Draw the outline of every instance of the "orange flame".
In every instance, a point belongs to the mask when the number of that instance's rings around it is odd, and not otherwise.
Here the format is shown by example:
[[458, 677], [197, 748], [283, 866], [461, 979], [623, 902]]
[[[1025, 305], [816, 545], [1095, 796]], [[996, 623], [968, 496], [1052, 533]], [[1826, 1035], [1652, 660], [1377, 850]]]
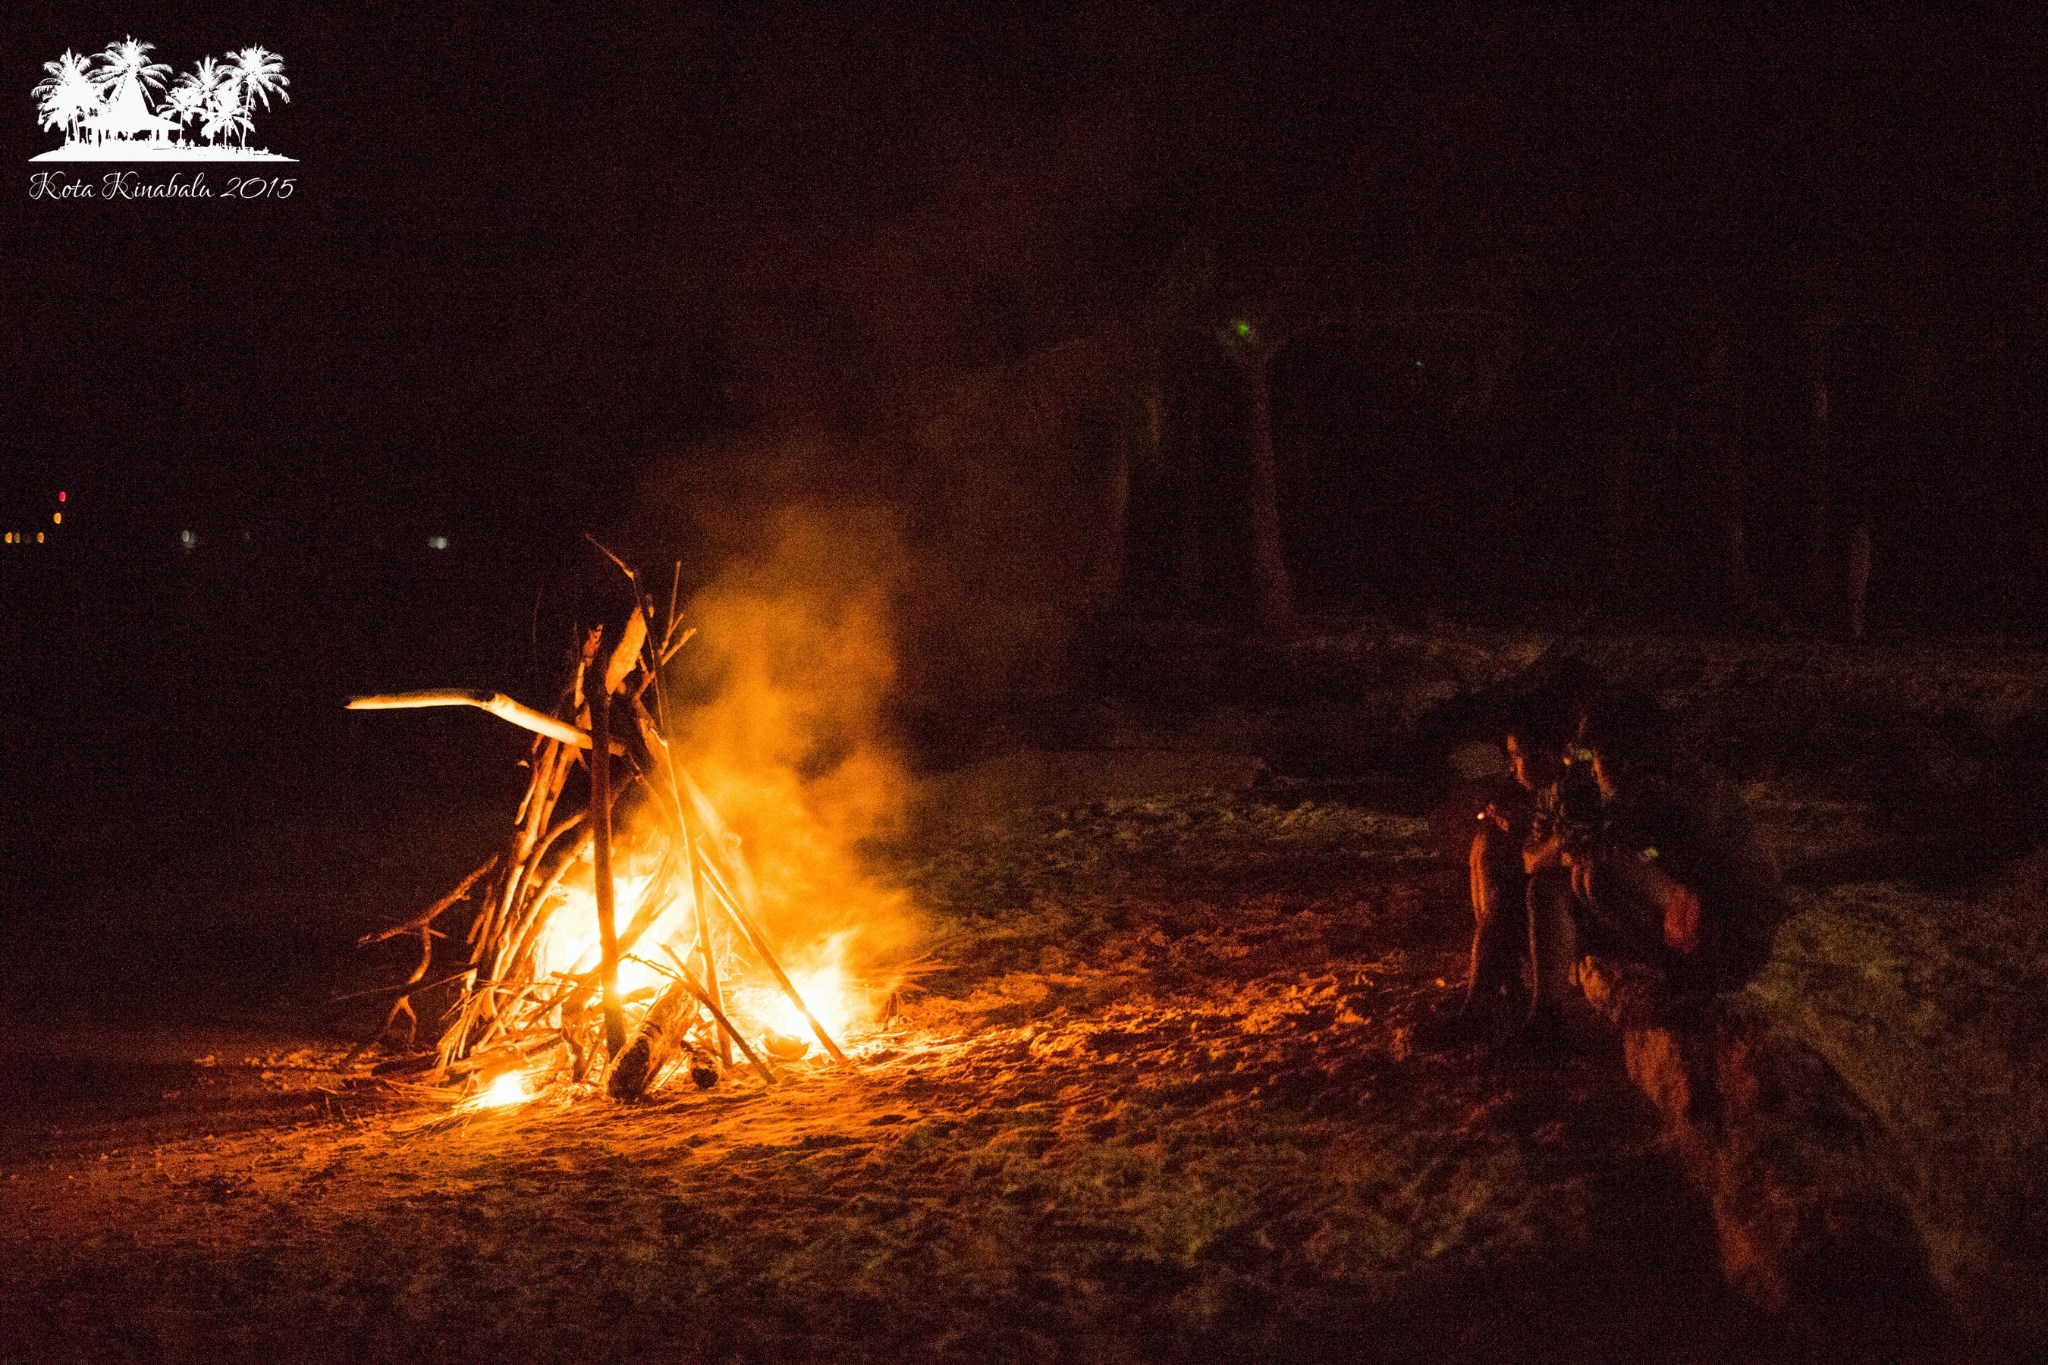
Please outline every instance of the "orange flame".
[[[691, 602], [685, 615], [701, 632], [681, 656], [668, 723], [713, 815], [714, 836], [739, 855], [737, 893], [762, 923], [800, 996], [834, 1037], [869, 1026], [893, 983], [884, 964], [899, 957], [915, 930], [906, 894], [879, 881], [857, 855], [860, 842], [894, 831], [907, 805], [910, 782], [889, 741], [884, 706], [895, 679], [892, 608], [907, 562], [892, 525], [881, 517], [788, 510], [775, 519], [768, 551], [737, 563]], [[793, 1037], [810, 1038], [810, 1028], [778, 988], [764, 979], [737, 994], [762, 1024]]]
[[466, 1098], [457, 1105], [458, 1110], [469, 1112], [507, 1108], [526, 1103], [534, 1094], [525, 1075], [517, 1071], [508, 1071], [497, 1076], [476, 1093]]

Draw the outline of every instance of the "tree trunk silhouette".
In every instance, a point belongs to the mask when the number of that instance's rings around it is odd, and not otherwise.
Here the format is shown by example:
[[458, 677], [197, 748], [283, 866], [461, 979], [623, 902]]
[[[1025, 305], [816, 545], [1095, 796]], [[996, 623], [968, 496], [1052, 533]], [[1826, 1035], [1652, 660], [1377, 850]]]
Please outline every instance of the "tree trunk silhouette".
[[1270, 378], [1273, 349], [1263, 346], [1238, 361], [1246, 382], [1249, 411], [1249, 439], [1251, 468], [1250, 509], [1255, 622], [1262, 631], [1284, 630], [1294, 620], [1291, 584], [1283, 557], [1279, 519], [1277, 461], [1273, 445]]
[[1746, 526], [1748, 495], [1748, 471], [1740, 433], [1741, 424], [1733, 375], [1733, 344], [1727, 327], [1716, 327], [1709, 341], [1704, 367], [1701, 418], [1711, 481], [1720, 576], [1719, 593], [1724, 611], [1733, 614], [1743, 609], [1751, 595]]
[[1830, 337], [1824, 325], [1813, 328], [1809, 344], [1811, 413], [1808, 437], [1807, 468], [1808, 493], [1806, 545], [1807, 558], [1805, 594], [1810, 618], [1819, 623], [1828, 617], [1827, 604], [1833, 595], [1834, 577], [1829, 547], [1833, 510], [1833, 398], [1829, 386]]
[[1116, 607], [1124, 595], [1128, 553], [1128, 528], [1132, 470], [1131, 447], [1134, 436], [1127, 420], [1121, 420], [1108, 437], [1111, 446], [1108, 487], [1105, 498], [1105, 523], [1087, 596], [1091, 610], [1107, 613]]
[[1202, 583], [1202, 524], [1199, 494], [1206, 433], [1202, 389], [1198, 382], [1188, 381], [1183, 386], [1184, 419], [1179, 436], [1180, 458], [1177, 473], [1177, 520], [1173, 570], [1177, 605], [1184, 611], [1192, 611], [1199, 602]]
[[1637, 583], [1642, 538], [1641, 534], [1643, 446], [1652, 438], [1647, 425], [1652, 416], [1631, 385], [1621, 391], [1620, 419], [1608, 434], [1603, 455], [1604, 506], [1602, 510], [1605, 536], [1601, 594], [1611, 601], [1626, 603], [1632, 599]]

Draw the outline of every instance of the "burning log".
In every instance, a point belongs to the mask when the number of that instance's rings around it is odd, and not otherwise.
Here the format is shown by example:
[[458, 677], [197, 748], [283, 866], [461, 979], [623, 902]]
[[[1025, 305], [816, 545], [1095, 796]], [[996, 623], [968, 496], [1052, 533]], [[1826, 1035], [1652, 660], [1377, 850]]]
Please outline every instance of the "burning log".
[[724, 1012], [722, 1007], [706, 989], [692, 978], [685, 963], [666, 948], [678, 972], [677, 982], [698, 1000], [720, 1029], [722, 1035], [739, 1048], [767, 1084], [774, 1085], [777, 1079], [772, 1069], [760, 1058]]
[[697, 1001], [678, 981], [660, 994], [647, 1012], [634, 1039], [619, 1056], [608, 1078], [607, 1089], [613, 1099], [629, 1102], [641, 1099], [650, 1084], [682, 1048], [686, 1009], [692, 1014]]

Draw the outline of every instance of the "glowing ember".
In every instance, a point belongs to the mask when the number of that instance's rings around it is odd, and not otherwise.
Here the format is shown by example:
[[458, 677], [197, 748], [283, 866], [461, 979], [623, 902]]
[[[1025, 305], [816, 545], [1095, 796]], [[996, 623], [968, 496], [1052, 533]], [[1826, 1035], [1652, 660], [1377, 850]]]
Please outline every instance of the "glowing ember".
[[[540, 976], [569, 976], [595, 971], [601, 959], [594, 887], [586, 870], [577, 881], [562, 888], [562, 906], [549, 916], [536, 940], [534, 962]], [[620, 967], [621, 990], [627, 995], [658, 988], [668, 979], [646, 961], [661, 959], [656, 946], [666, 943], [680, 951], [690, 943], [685, 931], [692, 902], [685, 896], [676, 896]], [[621, 923], [629, 921], [653, 888], [651, 875], [620, 876], [615, 883]]]
[[[837, 964], [811, 970], [791, 970], [790, 980], [814, 1016], [836, 1040], [842, 1040], [870, 1014], [864, 995]], [[809, 1024], [781, 989], [772, 985], [747, 991], [747, 1008], [763, 1026], [787, 1037], [808, 1042], [815, 1038]]]
[[463, 1101], [456, 1107], [465, 1111], [474, 1111], [507, 1108], [525, 1103], [534, 1096], [524, 1073], [513, 1071], [498, 1075], [481, 1090]]

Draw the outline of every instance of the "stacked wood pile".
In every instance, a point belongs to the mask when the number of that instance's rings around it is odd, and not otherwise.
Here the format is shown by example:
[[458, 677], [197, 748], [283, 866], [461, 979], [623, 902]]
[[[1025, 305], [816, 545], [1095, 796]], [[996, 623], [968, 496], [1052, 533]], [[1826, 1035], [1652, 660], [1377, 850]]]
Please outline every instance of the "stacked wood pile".
[[[353, 698], [352, 710], [474, 705], [533, 732], [528, 781], [507, 844], [421, 914], [363, 938], [363, 944], [417, 936], [420, 959], [398, 992], [374, 1041], [391, 1039], [403, 1020], [407, 1043], [416, 1043], [420, 1022], [414, 1001], [454, 998], [436, 1018], [436, 1045], [395, 1065], [416, 1067], [427, 1082], [476, 1087], [510, 1072], [575, 1086], [602, 1084], [615, 1099], [636, 1100], [678, 1070], [706, 1086], [739, 1055], [770, 1085], [776, 1080], [765, 1043], [789, 1059], [790, 1040], [750, 1038], [728, 1010], [725, 986], [736, 958], [785, 993], [825, 1053], [842, 1063], [846, 1056], [791, 983], [755, 914], [753, 882], [738, 844], [668, 744], [660, 673], [693, 633], [676, 615], [674, 587], [661, 618], [629, 569], [635, 605], [619, 629], [598, 626], [582, 638], [553, 713], [543, 713], [497, 693], [439, 690]], [[538, 952], [554, 917], [582, 910], [567, 888], [590, 872], [600, 949], [596, 962], [584, 970], [550, 969]], [[619, 922], [614, 824], [628, 803], [641, 812], [633, 855], [653, 868]], [[630, 959], [662, 982], [623, 998], [618, 971]], [[468, 927], [456, 940], [444, 926], [466, 904]], [[584, 807], [566, 810], [572, 790], [584, 795]], [[572, 787], [571, 774], [581, 764], [589, 779]]]

